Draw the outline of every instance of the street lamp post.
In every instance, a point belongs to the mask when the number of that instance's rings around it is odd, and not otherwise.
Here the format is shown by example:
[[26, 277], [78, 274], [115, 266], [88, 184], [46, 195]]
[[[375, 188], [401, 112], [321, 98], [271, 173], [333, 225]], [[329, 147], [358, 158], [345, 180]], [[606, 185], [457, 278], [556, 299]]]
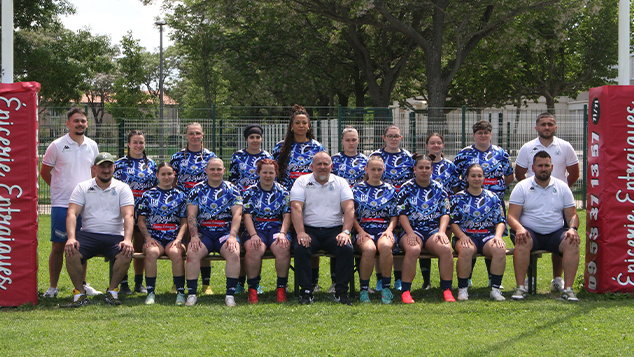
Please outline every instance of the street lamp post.
[[159, 26], [160, 30], [160, 65], [159, 88], [159, 97], [160, 101], [159, 118], [159, 156], [161, 161], [163, 161], [165, 157], [164, 154], [164, 120], [163, 109], [164, 105], [163, 76], [163, 26], [166, 25], [166, 21], [161, 19], [155, 22], [155, 25]]

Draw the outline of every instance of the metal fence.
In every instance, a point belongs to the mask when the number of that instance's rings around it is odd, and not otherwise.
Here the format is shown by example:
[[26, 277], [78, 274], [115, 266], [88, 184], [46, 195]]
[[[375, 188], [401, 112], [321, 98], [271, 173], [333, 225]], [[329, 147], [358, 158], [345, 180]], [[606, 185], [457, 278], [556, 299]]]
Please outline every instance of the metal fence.
[[[435, 131], [443, 133], [445, 140], [445, 156], [451, 160], [464, 147], [473, 143], [471, 126], [477, 121], [484, 120], [491, 122], [493, 129], [492, 143], [505, 148], [514, 162], [522, 145], [536, 137], [535, 118], [543, 111], [522, 109], [518, 110], [457, 108], [442, 108], [440, 117], [431, 118], [429, 110], [414, 111], [401, 108], [374, 108], [350, 109], [339, 107], [307, 107], [317, 140], [332, 154], [340, 150], [341, 130], [350, 124], [359, 130], [360, 138], [359, 151], [368, 154], [382, 146], [382, 132], [389, 125], [394, 124], [400, 127], [403, 137], [402, 146], [412, 152], [423, 152], [427, 134]], [[127, 152], [126, 134], [133, 129], [140, 129], [146, 133], [146, 153], [157, 162], [168, 159], [176, 152], [186, 146], [185, 127], [189, 122], [197, 122], [202, 125], [204, 133], [204, 146], [215, 152], [228, 166], [233, 152], [246, 146], [242, 131], [247, 125], [255, 123], [262, 125], [264, 129], [262, 148], [271, 152], [277, 142], [283, 140], [289, 121], [290, 107], [243, 107], [213, 106], [212, 108], [196, 109], [168, 108], [162, 121], [158, 119], [158, 110], [143, 109], [146, 118], [113, 118], [106, 113], [102, 124], [98, 125], [91, 111], [87, 109], [89, 124], [87, 135], [98, 143], [100, 151], [106, 151], [120, 157]], [[586, 152], [584, 148], [586, 115], [587, 110], [559, 110], [554, 113], [558, 127], [557, 136], [570, 142], [575, 149], [583, 172]], [[67, 132], [65, 112], [68, 108], [53, 108], [41, 112], [39, 120], [39, 148], [40, 162], [49, 143]], [[49, 213], [50, 193], [48, 186], [40, 179], [39, 192], [40, 212]], [[585, 181], [583, 175], [572, 188], [579, 208], [585, 206]], [[163, 145], [163, 157], [159, 156]], [[162, 141], [159, 134], [162, 130]]]

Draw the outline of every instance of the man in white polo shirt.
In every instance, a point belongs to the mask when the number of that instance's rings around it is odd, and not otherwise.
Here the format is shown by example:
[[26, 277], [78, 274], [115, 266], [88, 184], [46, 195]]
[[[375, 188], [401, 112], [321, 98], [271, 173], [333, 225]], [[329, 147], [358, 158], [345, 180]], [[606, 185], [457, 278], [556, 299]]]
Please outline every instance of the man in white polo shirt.
[[313, 173], [299, 177], [294, 184], [290, 193], [292, 221], [297, 237], [294, 243], [295, 271], [298, 277], [301, 293], [300, 304], [309, 304], [313, 301], [312, 286], [311, 256], [315, 252], [323, 249], [336, 256], [336, 268], [335, 301], [348, 305], [352, 305], [347, 294], [353, 262], [354, 251], [351, 243], [350, 234], [354, 219], [354, 204], [352, 192], [346, 180], [331, 174], [332, 166], [331, 158], [327, 153], [322, 151], [314, 155], [311, 167]]
[[[132, 192], [128, 185], [112, 178], [115, 160], [113, 156], [108, 153], [100, 153], [95, 159], [93, 167], [95, 178], [79, 183], [73, 191], [70, 198], [66, 224], [68, 239], [65, 246], [66, 260], [66, 265], [69, 275], [74, 286], [72, 307], [78, 307], [89, 303], [82, 282], [82, 263], [94, 256], [101, 254], [110, 259], [114, 259], [113, 272], [104, 300], [111, 305], [120, 305], [118, 298], [118, 286], [128, 270], [133, 250], [133, 246], [131, 242], [134, 223], [134, 200]], [[76, 220], [80, 213], [83, 218], [82, 227], [80, 231], [76, 233]]]
[[[572, 288], [579, 262], [579, 246], [580, 240], [577, 230], [579, 223], [572, 191], [563, 181], [551, 176], [553, 168], [550, 155], [544, 150], [534, 154], [533, 163], [534, 176], [518, 183], [511, 194], [509, 201], [508, 223], [511, 228], [511, 239], [515, 245], [514, 254], [514, 267], [517, 286], [512, 297], [515, 301], [524, 299], [526, 291], [524, 283], [530, 260], [531, 251], [543, 249], [562, 256], [564, 276], [564, 288], [561, 295], [564, 300], [573, 301], [578, 301]], [[564, 228], [564, 218], [570, 228]]]
[[[536, 125], [535, 129], [538, 134], [537, 138], [524, 144], [520, 150], [516, 162], [515, 173], [518, 183], [527, 177], [531, 177], [535, 174], [531, 168], [533, 157], [536, 153], [543, 150], [549, 153], [551, 157], [553, 167], [552, 176], [566, 182], [570, 188], [579, 179], [579, 161], [574, 149], [570, 143], [555, 136], [557, 129], [556, 121], [553, 114], [546, 112], [539, 115], [536, 120]], [[557, 254], [552, 254], [553, 270], [553, 279], [551, 283], [551, 290], [560, 292], [562, 291], [564, 282], [561, 276], [563, 271], [561, 259]]]
[[[64, 247], [67, 239], [66, 228], [66, 219], [70, 196], [77, 184], [91, 178], [91, 167], [95, 158], [99, 153], [97, 145], [94, 141], [84, 135], [88, 125], [87, 118], [83, 109], [74, 106], [67, 113], [67, 120], [66, 124], [69, 129], [68, 133], [52, 142], [47, 149], [42, 161], [40, 176], [50, 186], [51, 200], [51, 251], [49, 257], [49, 287], [43, 297], [56, 297], [58, 293], [57, 285], [64, 260]], [[90, 295], [102, 294], [84, 282], [86, 292]], [[77, 228], [81, 228], [81, 217], [77, 217]], [[85, 278], [85, 265], [84, 267], [84, 280]]]

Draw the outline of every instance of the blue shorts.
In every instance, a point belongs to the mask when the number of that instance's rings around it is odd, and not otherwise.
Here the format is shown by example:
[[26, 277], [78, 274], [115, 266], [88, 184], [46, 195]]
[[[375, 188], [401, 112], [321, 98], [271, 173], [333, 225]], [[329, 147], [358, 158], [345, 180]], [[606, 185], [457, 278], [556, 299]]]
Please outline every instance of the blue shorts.
[[[256, 232], [262, 241], [266, 246], [268, 248], [278, 239], [281, 227], [272, 227], [262, 231], [256, 230]], [[245, 229], [242, 240], [244, 244], [252, 238]], [[291, 234], [287, 233], [285, 238], [292, 243]]]
[[82, 262], [83, 262], [97, 255], [103, 255], [109, 259], [113, 259], [120, 252], [119, 243], [123, 241], [124, 237], [119, 235], [114, 235], [94, 233], [80, 231], [76, 234], [76, 238], [80, 245], [79, 252], [82, 256]]
[[[440, 230], [436, 229], [435, 230], [427, 232], [422, 232], [414, 230], [414, 233], [421, 239], [422, 243], [422, 248], [425, 248], [426, 243], [428, 239], [439, 231]], [[406, 243], [401, 243], [401, 240], [406, 234], [407, 233], [403, 230], [399, 238], [399, 245], [403, 245]]]
[[[381, 229], [368, 229], [364, 231], [369, 234], [375, 244], [377, 244], [378, 240], [385, 231]], [[358, 233], [355, 233], [352, 238], [352, 244], [355, 245], [358, 238]]]
[[[532, 247], [531, 252], [538, 250], [545, 250], [561, 255], [559, 256], [564, 256], [559, 250], [559, 245], [563, 240], [568, 229], [563, 227], [556, 231], [548, 234], [541, 234], [537, 233], [530, 229], [525, 227], [531, 236], [533, 243]], [[510, 232], [510, 238], [515, 245], [515, 236], [516, 232], [512, 230]]]
[[[200, 239], [207, 249], [209, 253], [214, 252], [220, 253], [222, 246], [229, 238], [230, 234], [225, 232], [212, 232], [210, 233], [203, 233]], [[238, 244], [241, 241], [237, 238]]]
[[[66, 224], [66, 220], [68, 208], [60, 207], [51, 207], [51, 236], [50, 241], [53, 242], [65, 243], [67, 240]], [[82, 224], [81, 216], [77, 216], [76, 232], [79, 232]]]
[[[468, 235], [467, 236], [469, 237], [476, 247], [478, 255], [479, 254], [483, 254], [483, 249], [484, 247], [487, 242], [495, 237], [495, 235], [491, 235], [484, 237], [472, 237]], [[452, 247], [455, 251], [455, 246], [456, 244], [459, 240], [455, 235], [452, 239]]]

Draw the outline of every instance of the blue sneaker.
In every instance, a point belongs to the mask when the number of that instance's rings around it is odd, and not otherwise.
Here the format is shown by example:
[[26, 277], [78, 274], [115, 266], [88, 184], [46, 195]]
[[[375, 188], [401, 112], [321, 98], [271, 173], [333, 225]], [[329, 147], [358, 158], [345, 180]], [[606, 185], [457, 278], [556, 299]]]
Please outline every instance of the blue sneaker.
[[394, 286], [395, 290], [401, 291], [402, 289], [402, 283], [401, 279], [399, 279], [395, 281]]
[[[468, 281], [468, 286], [469, 288], [473, 286], [472, 281], [473, 280], [469, 278]], [[490, 280], [489, 281], [490, 283]]]
[[258, 283], [257, 290], [257, 294], [263, 294], [264, 292], [264, 288], [259, 284]]
[[377, 281], [376, 287], [375, 291], [378, 292], [382, 291], [382, 281], [378, 280], [380, 281]]
[[239, 294], [244, 292], [245, 290], [243, 285], [239, 283], [238, 284], [235, 289], [235, 294]]
[[360, 302], [363, 303], [369, 303], [371, 302], [369, 297], [369, 293], [367, 290], [363, 290], [361, 291], [360, 292]]
[[392, 303], [393, 295], [389, 288], [386, 288], [381, 291], [382, 302], [385, 304], [390, 304]]

